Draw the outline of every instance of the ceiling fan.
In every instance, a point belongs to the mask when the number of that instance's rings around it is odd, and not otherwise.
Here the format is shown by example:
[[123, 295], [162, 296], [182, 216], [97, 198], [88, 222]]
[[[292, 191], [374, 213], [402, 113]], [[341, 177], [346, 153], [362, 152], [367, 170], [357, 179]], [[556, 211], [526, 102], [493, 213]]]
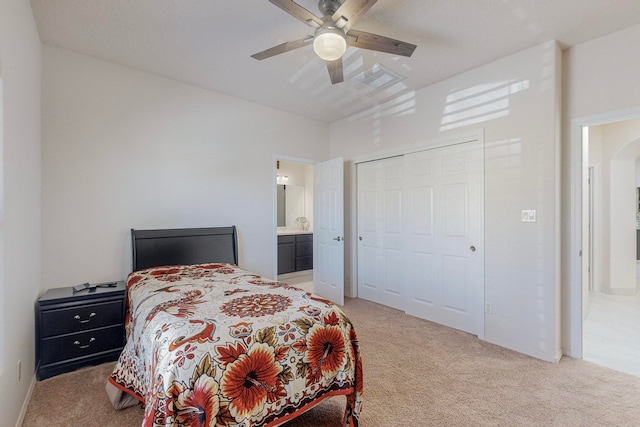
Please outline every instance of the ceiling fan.
[[375, 4], [377, 0], [319, 0], [318, 5], [322, 17], [317, 16], [292, 0], [268, 0], [299, 20], [315, 29], [314, 35], [309, 35], [300, 39], [284, 43], [252, 55], [258, 61], [312, 44], [316, 54], [326, 62], [332, 84], [344, 82], [342, 56], [349, 46], [383, 52], [409, 57], [413, 54], [416, 45], [379, 35], [351, 29], [353, 25]]

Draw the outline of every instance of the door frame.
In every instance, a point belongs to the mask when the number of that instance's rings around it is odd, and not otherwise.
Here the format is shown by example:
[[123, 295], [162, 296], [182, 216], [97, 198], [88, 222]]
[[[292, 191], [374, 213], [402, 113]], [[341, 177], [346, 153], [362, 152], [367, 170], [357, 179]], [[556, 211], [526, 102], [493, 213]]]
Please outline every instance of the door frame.
[[596, 283], [596, 278], [599, 277], [599, 266], [595, 265], [595, 260], [600, 258], [599, 251], [596, 251], [596, 241], [600, 242], [597, 237], [600, 233], [600, 225], [595, 226], [602, 220], [596, 212], [596, 208], [601, 202], [597, 196], [599, 188], [596, 188], [596, 183], [599, 176], [596, 166], [590, 166], [586, 165], [588, 172], [588, 187], [587, 192], [588, 196], [588, 213], [587, 222], [589, 247], [587, 264], [588, 284], [589, 291], [600, 291], [600, 283]]
[[[568, 251], [568, 270], [567, 274], [568, 284], [566, 303], [562, 305], [563, 316], [561, 320], [569, 326], [561, 332], [567, 337], [562, 339], [563, 354], [578, 359], [583, 357], [583, 291], [584, 281], [589, 279], [583, 276], [583, 262], [589, 262], [581, 256], [583, 245], [589, 245], [589, 236], [585, 234], [583, 223], [586, 219], [588, 212], [584, 211], [583, 199], [588, 196], [584, 193], [588, 190], [583, 184], [585, 177], [583, 171], [583, 165], [585, 154], [583, 150], [583, 127], [596, 126], [618, 121], [636, 119], [640, 119], [640, 106], [572, 119], [570, 123], [570, 173], [569, 178], [570, 204], [568, 216], [569, 226], [568, 246], [563, 250]], [[566, 231], [562, 234], [566, 236]]]
[[[355, 157], [345, 165], [345, 172], [350, 174], [349, 197], [349, 227], [345, 226], [345, 234], [349, 235], [349, 242], [354, 242], [348, 250], [351, 276], [346, 278], [345, 289], [346, 295], [350, 297], [357, 297], [358, 265], [357, 240], [358, 236], [357, 203], [357, 164], [372, 161], [380, 160], [391, 157], [401, 156], [421, 151], [447, 147], [453, 145], [476, 141], [480, 143], [483, 148], [484, 157], [484, 128], [480, 128], [474, 131], [448, 137], [436, 138], [423, 142], [368, 154]], [[484, 337], [484, 317], [477, 313], [482, 319], [482, 323], [479, 327], [479, 337]], [[481, 212], [483, 225], [481, 232], [481, 238], [484, 243], [484, 204]], [[482, 293], [484, 299], [484, 287]]]
[[277, 179], [278, 169], [277, 167], [278, 161], [314, 165], [321, 162], [317, 160], [305, 158], [301, 158], [277, 154], [273, 154], [272, 163], [272, 237], [272, 258], [273, 280], [276, 280], [278, 275], [278, 246], [277, 223]]

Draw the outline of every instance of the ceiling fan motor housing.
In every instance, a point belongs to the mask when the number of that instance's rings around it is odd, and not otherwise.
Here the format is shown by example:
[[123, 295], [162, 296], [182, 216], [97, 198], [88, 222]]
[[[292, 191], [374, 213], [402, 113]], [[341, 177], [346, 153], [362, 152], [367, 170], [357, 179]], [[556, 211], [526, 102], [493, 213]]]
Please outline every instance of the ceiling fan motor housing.
[[342, 2], [337, 0], [319, 0], [318, 7], [323, 17], [324, 16], [332, 16], [338, 9], [341, 6]]

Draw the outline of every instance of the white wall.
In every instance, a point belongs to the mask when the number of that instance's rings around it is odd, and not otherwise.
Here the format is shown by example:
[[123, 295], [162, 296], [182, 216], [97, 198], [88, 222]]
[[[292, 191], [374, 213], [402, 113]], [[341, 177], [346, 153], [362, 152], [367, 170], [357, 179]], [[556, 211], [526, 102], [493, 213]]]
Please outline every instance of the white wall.
[[324, 160], [328, 155], [328, 125], [216, 93], [45, 45], [43, 49], [43, 273], [44, 287], [62, 287], [84, 282], [124, 279], [131, 268], [130, 228], [169, 228], [237, 225], [239, 234], [239, 266], [269, 277], [273, 274], [275, 238], [273, 155], [277, 153], [294, 157]]
[[281, 161], [279, 161], [280, 167], [277, 172], [278, 175], [282, 175], [287, 176], [288, 180], [286, 184], [291, 185], [305, 186], [306, 175], [306, 171], [305, 164]]
[[304, 164], [305, 174], [305, 214], [308, 221], [308, 229], [312, 231], [313, 229], [314, 220], [313, 211], [314, 211], [313, 206], [314, 195], [313, 191], [314, 187], [314, 166], [309, 164]]
[[578, 126], [601, 124], [608, 120], [636, 117], [640, 116], [640, 95], [638, 49], [640, 42], [640, 24], [573, 47], [564, 52], [563, 59], [563, 103], [562, 200], [563, 276], [563, 349], [565, 354], [581, 356], [581, 320], [580, 245], [580, 229], [575, 224], [580, 222], [579, 200], [581, 196], [581, 187], [579, 177], [579, 161], [581, 154]]
[[636, 268], [635, 264], [636, 258], [635, 254], [636, 244], [635, 209], [635, 186], [634, 182], [635, 172], [635, 156], [631, 158], [613, 158], [611, 164], [611, 184], [609, 196], [611, 209], [611, 222], [609, 228], [611, 238], [610, 247], [610, 263], [611, 267], [610, 278], [605, 291], [613, 294], [634, 295], [636, 290], [635, 282]]
[[627, 29], [575, 46], [565, 51], [564, 56], [565, 102], [566, 119], [570, 120], [636, 107], [640, 104], [640, 86], [637, 79], [640, 74], [640, 62], [638, 58], [638, 45], [640, 38], [640, 24]]
[[[1, 425], [14, 426], [23, 415], [25, 399], [34, 378], [34, 304], [37, 299], [41, 285], [40, 229], [41, 225], [40, 153], [40, 95], [41, 47], [29, 2], [22, 0], [3, 0], [0, 4], [0, 65], [3, 90], [3, 107], [2, 164], [0, 168], [3, 199], [0, 203], [0, 236], [3, 246], [0, 250], [2, 256], [0, 271], [0, 387], [6, 392], [0, 401]], [[17, 361], [22, 360], [22, 380], [17, 381]]]
[[[347, 159], [415, 144], [428, 144], [484, 129], [485, 141], [485, 299], [493, 304], [493, 314], [485, 315], [485, 340], [546, 360], [557, 360], [559, 356], [559, 291], [558, 238], [559, 139], [560, 51], [555, 43], [550, 42], [521, 52], [415, 92], [407, 92], [398, 100], [331, 125], [331, 157], [343, 156]], [[525, 209], [537, 209], [537, 223], [521, 223], [521, 212]]]

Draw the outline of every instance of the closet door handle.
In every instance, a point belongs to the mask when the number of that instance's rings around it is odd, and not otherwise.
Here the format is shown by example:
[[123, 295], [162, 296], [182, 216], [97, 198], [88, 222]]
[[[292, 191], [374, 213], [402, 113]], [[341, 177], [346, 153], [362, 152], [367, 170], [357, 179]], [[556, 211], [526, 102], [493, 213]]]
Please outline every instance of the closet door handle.
[[340, 236], [334, 238], [331, 240], [335, 240], [338, 241], [338, 242], [342, 240]]
[[471, 247], [470, 245], [470, 250], [471, 252], [475, 252], [476, 251], [476, 247], [472, 245]]

